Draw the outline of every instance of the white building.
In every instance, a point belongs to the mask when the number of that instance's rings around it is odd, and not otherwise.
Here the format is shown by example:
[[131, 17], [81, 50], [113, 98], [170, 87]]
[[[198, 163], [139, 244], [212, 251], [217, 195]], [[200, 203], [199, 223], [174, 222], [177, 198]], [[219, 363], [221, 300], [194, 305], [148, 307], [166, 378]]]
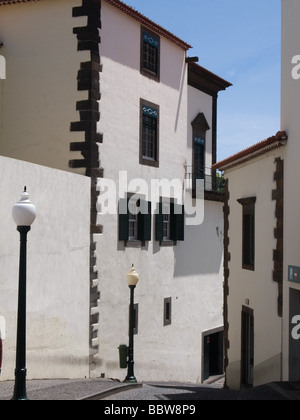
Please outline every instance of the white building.
[[[223, 291], [223, 195], [216, 191], [216, 177], [209, 167], [216, 162], [217, 101], [218, 92], [231, 85], [195, 63], [195, 59], [188, 59], [189, 45], [119, 0], [106, 0], [89, 2], [41, 0], [37, 2], [0, 1], [0, 41], [4, 45], [0, 51], [6, 60], [7, 79], [1, 81], [2, 122], [0, 132], [0, 153], [7, 156], [89, 176], [91, 180], [90, 247], [90, 375], [124, 379], [125, 374], [119, 368], [117, 347], [122, 343], [127, 343], [129, 292], [125, 276], [133, 262], [141, 277], [136, 290], [136, 326], [135, 349], [136, 375], [139, 380], [168, 380], [201, 381], [211, 374], [223, 372], [222, 317]], [[139, 191], [141, 206], [152, 211], [145, 215], [134, 216], [127, 212], [127, 198]], [[198, 221], [175, 212], [193, 203], [197, 211]], [[206, 191], [202, 198], [195, 199], [194, 179], [201, 179]], [[109, 192], [117, 193], [110, 202], [114, 211], [107, 212], [105, 183], [111, 182]], [[178, 185], [177, 190], [155, 190], [154, 183]], [[125, 214], [119, 214], [125, 199]], [[170, 214], [162, 214], [168, 207]], [[187, 194], [182, 194], [185, 185]]]

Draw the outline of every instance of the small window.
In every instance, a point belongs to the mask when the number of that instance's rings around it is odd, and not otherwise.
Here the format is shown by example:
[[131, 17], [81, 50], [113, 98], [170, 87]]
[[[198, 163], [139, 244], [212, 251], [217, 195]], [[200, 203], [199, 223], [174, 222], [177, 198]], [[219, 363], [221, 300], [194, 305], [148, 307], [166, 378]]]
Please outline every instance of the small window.
[[170, 236], [170, 222], [171, 218], [170, 216], [171, 208], [170, 203], [162, 203], [163, 223], [163, 241], [168, 241], [171, 239]]
[[128, 240], [131, 241], [138, 240], [138, 223], [137, 206], [135, 202], [132, 202], [130, 200], [128, 205], [129, 207], [129, 216], [128, 214], [129, 220], [129, 235]]
[[170, 297], [164, 299], [164, 326], [171, 325], [172, 319], [172, 309], [171, 304], [172, 298]]
[[140, 164], [157, 167], [159, 166], [159, 106], [148, 102], [141, 99], [140, 134]]
[[151, 78], [159, 82], [160, 74], [160, 37], [147, 29], [142, 27], [141, 32], [141, 73], [146, 76]]
[[242, 224], [243, 222], [242, 231], [242, 268], [245, 269], [255, 271], [255, 208], [256, 198], [252, 196], [251, 198], [241, 199], [237, 201], [243, 206], [243, 215]]

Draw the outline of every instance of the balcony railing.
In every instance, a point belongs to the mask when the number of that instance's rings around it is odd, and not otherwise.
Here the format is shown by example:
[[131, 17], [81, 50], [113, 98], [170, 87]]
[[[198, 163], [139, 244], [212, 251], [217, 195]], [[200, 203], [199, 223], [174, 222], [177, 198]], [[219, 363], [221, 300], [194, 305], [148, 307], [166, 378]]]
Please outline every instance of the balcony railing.
[[210, 192], [222, 194], [224, 193], [225, 185], [225, 179], [223, 173], [224, 172], [213, 170], [210, 168], [196, 168], [193, 166], [185, 165], [185, 176], [186, 182], [190, 189], [195, 190], [196, 186], [196, 180], [203, 180], [204, 184], [204, 188], [205, 192]]

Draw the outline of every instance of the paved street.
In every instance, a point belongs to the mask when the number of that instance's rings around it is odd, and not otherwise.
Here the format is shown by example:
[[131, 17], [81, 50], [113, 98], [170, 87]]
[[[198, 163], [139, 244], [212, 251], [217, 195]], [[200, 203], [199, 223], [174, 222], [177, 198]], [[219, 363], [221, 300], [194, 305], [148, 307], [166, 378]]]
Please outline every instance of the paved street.
[[[212, 384], [198, 385], [200, 384], [178, 383], [173, 382], [165, 383], [150, 383], [126, 384], [116, 381], [108, 379], [82, 379], [80, 380], [53, 380], [27, 381], [27, 393], [30, 400], [101, 400], [105, 402], [110, 401], [134, 401], [145, 402], [146, 406], [148, 401], [193, 401], [216, 400], [300, 400], [300, 383], [291, 383], [285, 382], [277, 383], [273, 383], [247, 390], [241, 391], [227, 390], [223, 388], [223, 378]], [[0, 400], [10, 400], [13, 394], [14, 382], [0, 382]]]
[[300, 385], [287, 383], [274, 383], [251, 389], [242, 391], [238, 391], [223, 389], [223, 380], [213, 384], [203, 385], [173, 383], [150, 383], [146, 384], [141, 388], [115, 394], [102, 399], [108, 401], [127, 401], [131, 400], [140, 401], [153, 401], [157, 400], [164, 401], [194, 401], [217, 400], [300, 400]]
[[128, 400], [143, 401], [159, 401], [157, 400], [174, 401], [213, 400], [236, 400], [238, 393], [235, 391], [225, 390], [213, 385], [204, 386], [189, 384], [184, 384], [153, 383], [149, 384], [144, 384], [143, 388], [128, 391], [112, 395], [102, 400], [109, 401], [124, 401]]

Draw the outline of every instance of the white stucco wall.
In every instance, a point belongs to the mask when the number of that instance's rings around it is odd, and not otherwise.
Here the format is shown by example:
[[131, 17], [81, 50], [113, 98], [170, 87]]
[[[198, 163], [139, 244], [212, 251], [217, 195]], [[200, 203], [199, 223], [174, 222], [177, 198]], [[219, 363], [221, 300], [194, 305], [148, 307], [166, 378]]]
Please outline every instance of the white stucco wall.
[[81, 0], [41, 0], [37, 2], [16, 4], [8, 6], [1, 6], [0, 15], [0, 42], [4, 42], [0, 54], [6, 58], [6, 80], [0, 80], [0, 110], [2, 106], [0, 125], [0, 154], [59, 169], [69, 170], [68, 165], [69, 160], [82, 158], [80, 153], [70, 152], [70, 142], [85, 141], [82, 133], [70, 132], [70, 123], [79, 121], [79, 115], [76, 109], [76, 102], [87, 98], [87, 92], [77, 92], [77, 73], [80, 67], [80, 62], [89, 61], [89, 52], [77, 52], [77, 40], [73, 32], [73, 27], [86, 25], [86, 18], [72, 18], [72, 7], [81, 6]]
[[28, 235], [27, 290], [27, 366], [29, 379], [56, 378], [83, 378], [89, 376], [89, 248], [90, 244], [89, 225], [90, 193], [90, 180], [85, 177], [8, 158], [0, 157], [1, 200], [0, 209], [0, 227], [1, 235], [0, 258], [0, 306], [1, 330], [6, 322], [6, 333], [4, 344], [4, 355], [1, 380], [14, 379], [19, 255], [19, 234], [12, 219], [11, 212], [13, 206], [19, 199], [26, 184], [32, 202], [37, 206], [37, 217]]
[[289, 293], [290, 289], [300, 290], [300, 285], [288, 282], [288, 265], [300, 266], [300, 246], [299, 223], [300, 201], [298, 197], [299, 162], [300, 150], [299, 135], [300, 131], [299, 110], [300, 87], [299, 70], [299, 61], [293, 58], [300, 55], [300, 29], [299, 25], [300, 5], [297, 0], [282, 0], [282, 92], [281, 115], [281, 129], [286, 130], [289, 138], [285, 156], [285, 172], [284, 191], [285, 197], [284, 220], [284, 306], [284, 334], [283, 341], [284, 345], [283, 360], [283, 372], [285, 381], [289, 379], [289, 333], [290, 329], [289, 300]]
[[[135, 372], [138, 380], [176, 380], [198, 382], [202, 379], [202, 332], [223, 326], [222, 312], [223, 232], [223, 220], [222, 203], [205, 202], [204, 224], [186, 228], [185, 242], [178, 242], [176, 246], [161, 247], [155, 240], [155, 217], [152, 218], [152, 240], [143, 247], [124, 247], [124, 243], [118, 241], [118, 215], [98, 215], [98, 222], [103, 225], [103, 235], [96, 236], [97, 244], [97, 257], [100, 281], [100, 357], [94, 375], [102, 374], [123, 380], [127, 373], [119, 369], [118, 350], [119, 343], [128, 343], [128, 317], [129, 291], [125, 277], [133, 262], [141, 278], [135, 293], [135, 302], [139, 304], [139, 331], [135, 338]], [[119, 170], [127, 171], [128, 183], [137, 178], [142, 178], [149, 187], [152, 179], [184, 179], [185, 163], [192, 164], [192, 133], [190, 124], [200, 112], [204, 112], [209, 123], [212, 127], [212, 98], [187, 86], [187, 67], [185, 63], [185, 51], [161, 36], [161, 79], [158, 83], [140, 74], [140, 24], [104, 2], [102, 6], [102, 23], [100, 51], [103, 68], [101, 76], [101, 91], [99, 131], [104, 133], [104, 143], [100, 146], [101, 162], [106, 178], [114, 180], [118, 188]], [[160, 105], [160, 158], [159, 168], [139, 165], [140, 98]], [[163, 312], [164, 298], [172, 297], [172, 325], [163, 327]]]
[[[229, 181], [229, 190], [230, 194], [229, 205], [230, 209], [229, 222], [229, 250], [231, 257], [229, 264], [229, 286], [228, 309], [229, 335], [230, 348], [228, 352], [229, 364], [227, 371], [227, 383], [230, 388], [239, 389], [241, 380], [241, 314], [243, 306], [251, 308], [254, 312], [254, 386], [281, 379], [281, 334], [282, 322], [277, 312], [278, 286], [273, 280], [273, 249], [276, 249], [276, 241], [274, 237], [274, 230], [276, 226], [275, 211], [276, 202], [272, 200], [272, 190], [277, 189], [274, 180], [275, 158], [280, 155], [276, 152], [267, 154], [259, 158], [254, 159], [247, 163], [233, 168], [226, 171], [226, 176]], [[255, 212], [255, 271], [242, 269], [242, 206], [236, 201], [240, 198], [256, 197]]]

